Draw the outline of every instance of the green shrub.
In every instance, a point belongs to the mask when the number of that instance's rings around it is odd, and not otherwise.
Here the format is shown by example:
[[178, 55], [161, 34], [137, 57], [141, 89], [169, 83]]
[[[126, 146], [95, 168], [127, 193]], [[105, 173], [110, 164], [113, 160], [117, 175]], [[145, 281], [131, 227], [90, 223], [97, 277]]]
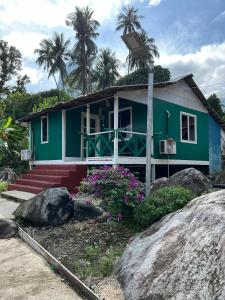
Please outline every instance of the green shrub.
[[127, 169], [120, 166], [121, 167], [114, 168], [110, 166], [104, 166], [99, 168], [93, 169], [86, 178], [82, 182], [80, 187], [80, 191], [89, 194], [93, 194], [98, 197], [102, 198], [106, 202], [109, 213], [109, 219], [113, 218], [115, 220], [128, 219], [132, 216], [133, 212], [133, 208], [138, 206], [144, 199], [144, 185], [138, 180], [136, 176]]
[[159, 220], [164, 216], [168, 214], [178, 210], [182, 208], [191, 200], [196, 196], [188, 189], [181, 187], [164, 187], [157, 191], [152, 194], [149, 198], [145, 199], [135, 211], [134, 216], [135, 221], [139, 228], [145, 229], [146, 228], [155, 222]]
[[4, 181], [0, 181], [0, 192], [6, 191], [8, 187], [8, 183]]

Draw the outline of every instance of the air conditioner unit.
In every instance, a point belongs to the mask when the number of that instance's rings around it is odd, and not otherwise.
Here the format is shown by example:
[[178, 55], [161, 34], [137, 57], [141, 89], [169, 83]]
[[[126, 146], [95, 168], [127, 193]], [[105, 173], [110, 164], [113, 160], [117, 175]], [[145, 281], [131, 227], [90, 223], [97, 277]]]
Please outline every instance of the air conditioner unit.
[[23, 150], [21, 150], [21, 160], [26, 161], [27, 161], [31, 160], [32, 156], [32, 154], [31, 150], [27, 149]]
[[165, 140], [160, 140], [159, 143], [159, 150], [160, 154], [170, 154], [168, 155], [172, 154], [176, 154], [176, 141], [175, 141], [171, 138], [169, 138]]

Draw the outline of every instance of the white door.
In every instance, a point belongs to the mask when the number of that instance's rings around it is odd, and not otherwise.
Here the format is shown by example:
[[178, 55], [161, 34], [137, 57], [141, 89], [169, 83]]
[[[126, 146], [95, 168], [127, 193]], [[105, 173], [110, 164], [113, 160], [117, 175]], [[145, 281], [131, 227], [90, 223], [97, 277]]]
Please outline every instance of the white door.
[[[100, 125], [99, 116], [94, 114], [91, 114], [90, 117], [90, 133], [96, 133], [100, 131]], [[86, 139], [85, 135], [81, 134], [81, 151], [82, 159], [86, 158], [87, 145], [86, 140]], [[82, 112], [81, 121], [81, 132], [85, 134], [87, 131], [87, 129], [86, 124], [87, 126], [86, 117], [86, 112]]]

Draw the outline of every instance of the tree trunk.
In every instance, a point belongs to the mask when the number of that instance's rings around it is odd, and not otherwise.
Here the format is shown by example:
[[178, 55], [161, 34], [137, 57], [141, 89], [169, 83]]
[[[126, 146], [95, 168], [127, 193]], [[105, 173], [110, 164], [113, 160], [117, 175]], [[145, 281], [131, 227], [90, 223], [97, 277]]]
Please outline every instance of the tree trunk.
[[53, 74], [53, 76], [56, 86], [58, 90], [58, 98], [61, 103], [60, 97], [60, 93], [58, 84], [55, 77], [55, 74]]

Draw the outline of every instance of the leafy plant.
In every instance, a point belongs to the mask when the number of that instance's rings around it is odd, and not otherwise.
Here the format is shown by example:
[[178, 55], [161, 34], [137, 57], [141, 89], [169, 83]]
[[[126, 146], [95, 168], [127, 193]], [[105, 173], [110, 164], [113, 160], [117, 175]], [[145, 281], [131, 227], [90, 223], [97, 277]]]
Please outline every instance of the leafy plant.
[[105, 166], [95, 169], [93, 169], [87, 177], [82, 182], [80, 187], [80, 191], [90, 194], [94, 194], [94, 195], [103, 199], [106, 203], [108, 207], [109, 213], [108, 219], [120, 220], [123, 219], [128, 219], [132, 216], [133, 212], [133, 208], [139, 205], [143, 201], [144, 197], [144, 187], [142, 183], [138, 180], [136, 176], [127, 169], [120, 166], [116, 168], [109, 166]]
[[2, 192], [6, 191], [8, 187], [8, 183], [4, 181], [0, 181], [0, 192]]
[[159, 220], [164, 216], [168, 214], [178, 210], [182, 208], [191, 200], [196, 196], [188, 189], [181, 187], [165, 187], [155, 192], [148, 198], [140, 204], [135, 211], [134, 215], [134, 219], [140, 228], [146, 228], [155, 222]]

